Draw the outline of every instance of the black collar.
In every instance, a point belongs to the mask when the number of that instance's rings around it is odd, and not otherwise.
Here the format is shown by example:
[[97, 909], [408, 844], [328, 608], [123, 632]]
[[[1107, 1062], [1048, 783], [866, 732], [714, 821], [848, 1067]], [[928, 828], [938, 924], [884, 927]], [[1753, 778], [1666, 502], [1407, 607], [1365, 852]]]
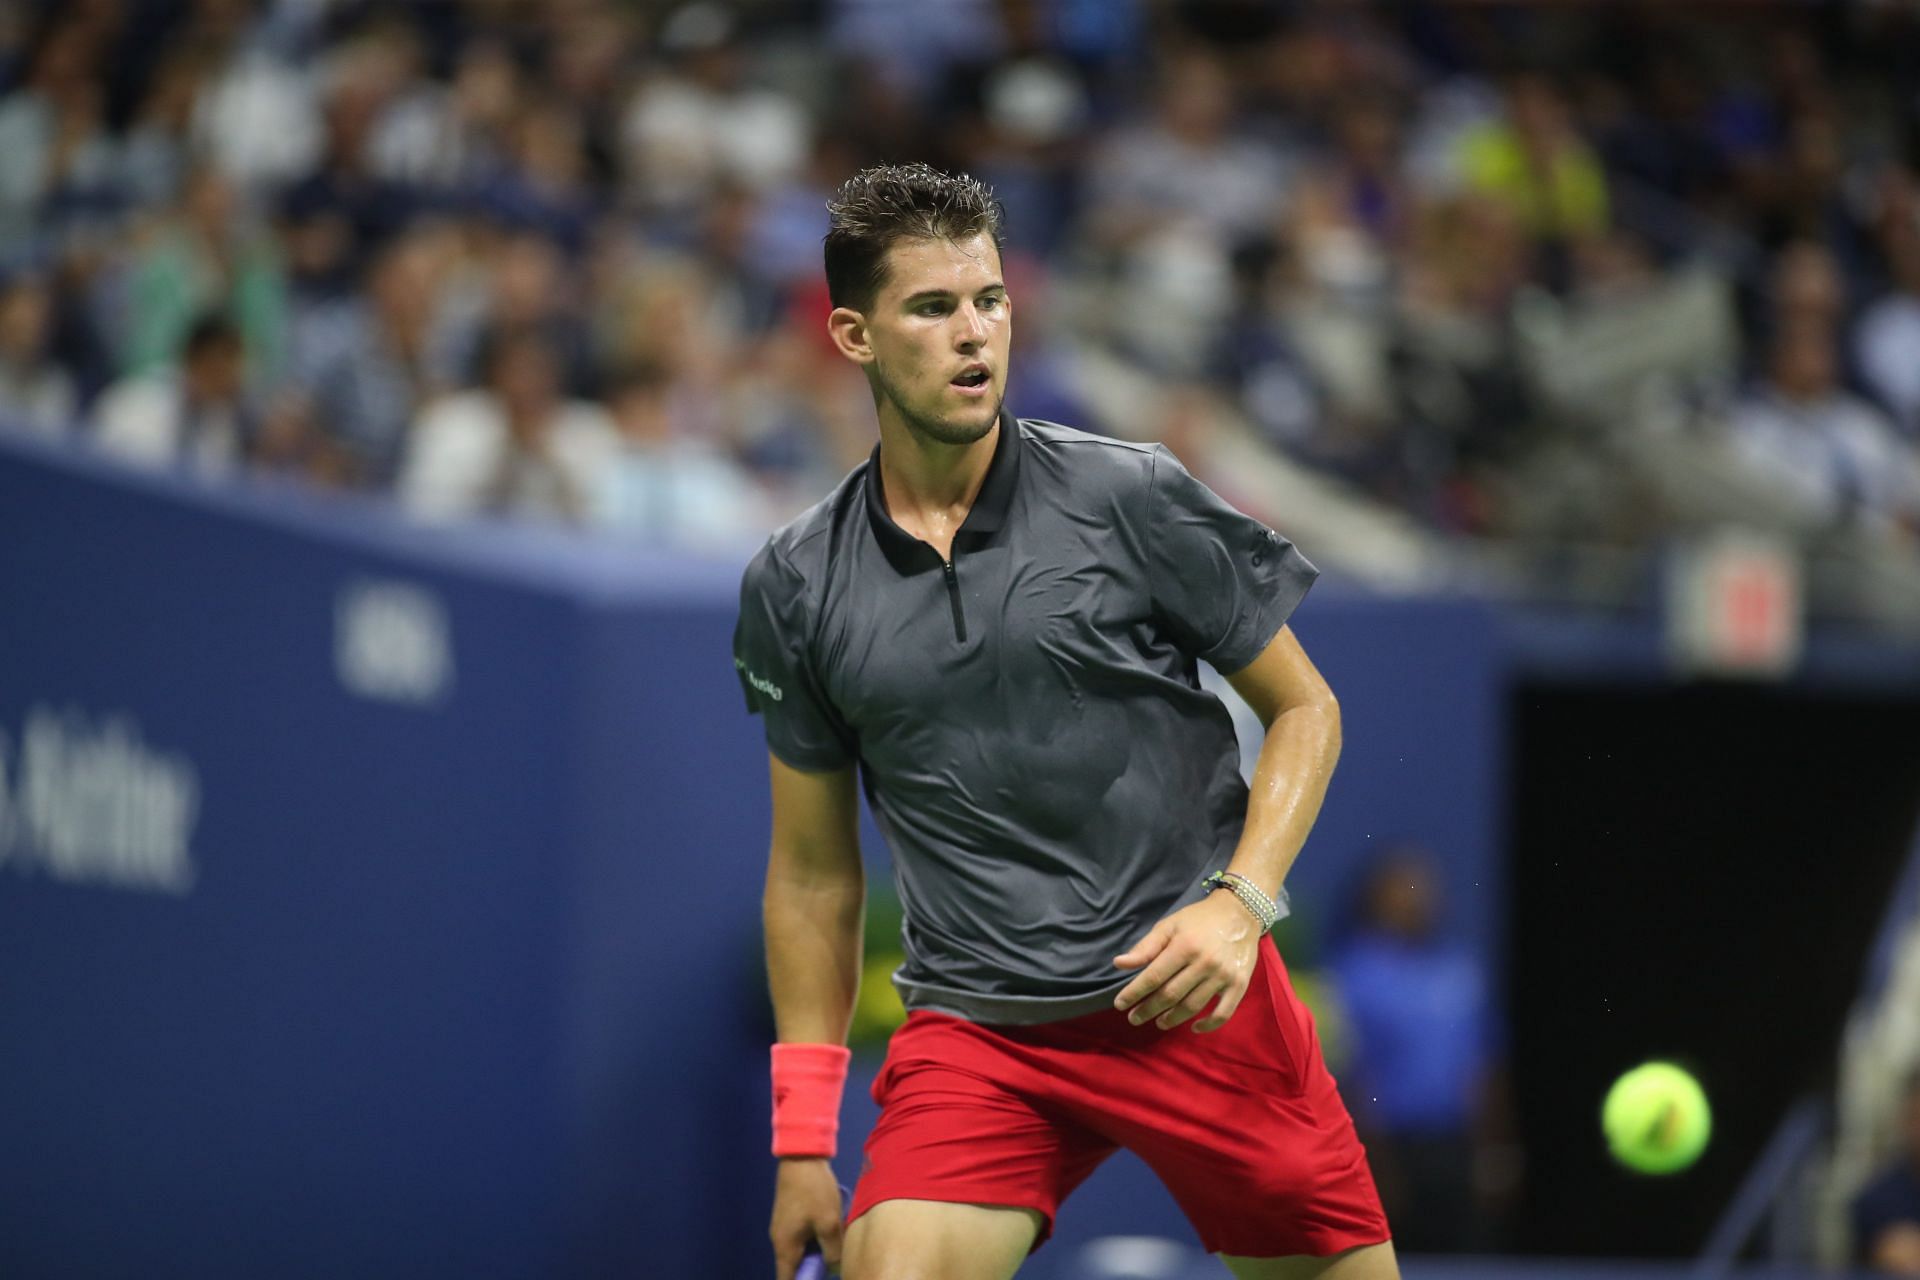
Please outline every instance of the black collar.
[[[964, 539], [1001, 530], [1010, 509], [1017, 478], [1021, 448], [1020, 426], [1012, 414], [1003, 408], [994, 453], [981, 487], [953, 542], [956, 556]], [[876, 539], [895, 570], [907, 574], [943, 566], [939, 554], [929, 545], [907, 533], [893, 520], [886, 507], [880, 472], [880, 445], [876, 445], [868, 464], [864, 488], [867, 514]]]

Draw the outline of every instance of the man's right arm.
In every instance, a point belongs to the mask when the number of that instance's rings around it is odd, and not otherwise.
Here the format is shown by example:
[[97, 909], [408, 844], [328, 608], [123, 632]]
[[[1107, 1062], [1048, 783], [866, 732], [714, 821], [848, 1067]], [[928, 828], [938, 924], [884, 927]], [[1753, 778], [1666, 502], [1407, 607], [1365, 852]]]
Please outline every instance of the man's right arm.
[[799, 771], [769, 755], [773, 820], [763, 907], [769, 984], [780, 1043], [845, 1044], [860, 972], [865, 880], [858, 842], [856, 794], [853, 769], [816, 773]]
[[[779, 1043], [843, 1045], [846, 1040], [860, 977], [865, 883], [858, 842], [856, 793], [853, 768], [815, 773], [798, 770], [769, 755], [773, 819], [763, 909], [769, 986]], [[782, 1158], [770, 1231], [780, 1280], [791, 1278], [808, 1239], [819, 1239], [829, 1265], [839, 1265], [842, 1208], [832, 1170], [824, 1157]]]

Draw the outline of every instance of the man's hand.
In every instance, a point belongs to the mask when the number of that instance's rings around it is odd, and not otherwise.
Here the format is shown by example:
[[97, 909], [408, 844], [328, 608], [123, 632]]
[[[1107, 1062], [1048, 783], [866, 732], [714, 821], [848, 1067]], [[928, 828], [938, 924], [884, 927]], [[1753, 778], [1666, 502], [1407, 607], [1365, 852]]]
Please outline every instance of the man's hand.
[[769, 1234], [775, 1255], [777, 1280], [792, 1280], [808, 1243], [818, 1239], [826, 1265], [837, 1273], [841, 1259], [843, 1228], [841, 1195], [831, 1166], [825, 1158], [780, 1158]]
[[1120, 969], [1146, 968], [1119, 993], [1114, 1004], [1137, 1026], [1153, 1019], [1162, 1030], [1170, 1029], [1199, 1015], [1217, 996], [1219, 1002], [1212, 1013], [1194, 1026], [1196, 1032], [1216, 1031], [1230, 1019], [1249, 986], [1257, 958], [1260, 932], [1254, 919], [1232, 894], [1219, 891], [1159, 921], [1141, 941], [1113, 962]]

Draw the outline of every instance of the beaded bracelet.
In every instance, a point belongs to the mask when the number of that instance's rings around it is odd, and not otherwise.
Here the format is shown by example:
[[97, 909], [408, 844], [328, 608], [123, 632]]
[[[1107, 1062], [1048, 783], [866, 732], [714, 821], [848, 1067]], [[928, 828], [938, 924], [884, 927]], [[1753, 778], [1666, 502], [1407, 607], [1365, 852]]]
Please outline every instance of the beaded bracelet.
[[1231, 871], [1215, 871], [1203, 881], [1203, 886], [1210, 892], [1220, 888], [1227, 888], [1258, 922], [1263, 933], [1271, 930], [1283, 914], [1277, 903], [1246, 877]]

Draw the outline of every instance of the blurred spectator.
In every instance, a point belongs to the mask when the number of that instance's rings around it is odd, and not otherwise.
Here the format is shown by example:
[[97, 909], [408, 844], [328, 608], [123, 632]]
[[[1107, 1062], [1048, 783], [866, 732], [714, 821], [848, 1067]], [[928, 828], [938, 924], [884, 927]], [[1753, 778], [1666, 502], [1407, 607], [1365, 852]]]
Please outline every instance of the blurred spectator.
[[220, 315], [205, 315], [190, 325], [175, 368], [133, 375], [105, 391], [95, 409], [94, 440], [104, 452], [124, 460], [152, 467], [175, 467], [210, 475], [235, 472], [243, 463], [253, 430], [253, 414], [244, 396], [244, 353], [239, 328]]
[[[1004, 51], [1003, 7], [992, 0], [947, 0], [935, 5], [902, 6], [887, 0], [830, 0], [826, 22], [827, 34], [836, 47], [854, 54], [900, 88], [921, 91], [941, 83], [947, 70], [958, 61], [995, 59]], [[1119, 11], [1130, 8], [1133, 0], [1110, 0], [1106, 7]]]
[[1294, 239], [1306, 270], [1327, 291], [1364, 301], [1376, 301], [1391, 278], [1392, 257], [1412, 236], [1416, 199], [1404, 172], [1396, 108], [1383, 93], [1354, 89], [1339, 101], [1334, 114], [1334, 151], [1326, 161], [1310, 169], [1294, 198]]
[[1595, 120], [1595, 139], [1610, 168], [1629, 178], [1685, 200], [1715, 202], [1725, 178], [1725, 161], [1710, 132], [1707, 111], [1712, 84], [1710, 69], [1689, 49], [1669, 42], [1650, 42], [1646, 65], [1630, 84], [1599, 79], [1588, 90], [1589, 113]]
[[122, 343], [122, 371], [137, 376], [165, 367], [197, 316], [214, 309], [229, 310], [241, 336], [249, 373], [256, 385], [269, 385], [281, 374], [287, 303], [277, 245], [245, 214], [229, 181], [210, 168], [200, 168], [187, 177], [178, 210], [161, 226], [131, 266], [126, 285], [127, 326]]
[[1078, 425], [1083, 430], [1103, 431], [1098, 413], [1083, 393], [1070, 336], [1061, 330], [1054, 299], [1055, 284], [1042, 261], [1009, 251], [1003, 258], [1004, 277], [1015, 312], [1014, 340], [1016, 377], [1009, 385], [1009, 407], [1020, 416]]
[[1160, 72], [1151, 115], [1144, 122], [1118, 130], [1099, 148], [1087, 177], [1091, 229], [1097, 240], [1125, 246], [1173, 229], [1188, 232], [1223, 250], [1269, 231], [1278, 222], [1286, 172], [1281, 157], [1268, 143], [1240, 135], [1235, 126], [1233, 83], [1218, 60], [1209, 54], [1194, 50], [1173, 54]]
[[57, 212], [64, 203], [108, 193], [115, 177], [117, 152], [105, 124], [100, 51], [91, 28], [80, 21], [55, 24], [32, 59], [23, 87], [0, 100], [0, 219], [0, 244], [18, 245], [57, 225]]
[[270, 474], [306, 483], [315, 487], [339, 490], [365, 484], [365, 463], [333, 434], [321, 428], [310, 402], [296, 393], [290, 392], [275, 397], [261, 412], [247, 451], [249, 468], [256, 474]]
[[671, 61], [643, 83], [627, 110], [624, 124], [629, 194], [646, 210], [683, 217], [691, 216], [723, 182], [758, 192], [794, 178], [808, 157], [810, 125], [802, 106], [783, 93], [749, 83], [745, 50], [739, 45], [737, 15], [723, 4], [700, 0], [672, 12], [659, 30], [659, 45]]
[[1007, 247], [1014, 252], [1058, 253], [1073, 218], [1080, 143], [1092, 111], [1086, 85], [1074, 67], [1053, 57], [1030, 56], [982, 69], [979, 111], [956, 139], [965, 169], [992, 187], [1008, 214]]
[[710, 428], [725, 435], [732, 453], [746, 463], [765, 487], [777, 495], [776, 509], [796, 514], [817, 499], [818, 492], [870, 455], [876, 439], [872, 423], [871, 390], [864, 376], [832, 348], [822, 322], [828, 310], [824, 281], [797, 299], [779, 327], [743, 351], [719, 388]]
[[352, 229], [338, 211], [296, 200], [286, 202], [281, 212], [277, 235], [285, 258], [289, 372], [296, 380], [302, 375], [305, 353], [311, 349], [316, 328], [325, 329], [339, 308], [350, 303], [365, 275], [357, 275]]
[[449, 302], [449, 335], [460, 376], [469, 381], [481, 377], [484, 353], [497, 334], [529, 330], [540, 332], [560, 360], [563, 385], [569, 394], [583, 396], [594, 393], [595, 367], [591, 326], [577, 295], [581, 281], [578, 271], [550, 238], [536, 230], [495, 231], [490, 224], [482, 224], [467, 237], [475, 247], [467, 262], [468, 274]]
[[1333, 418], [1314, 373], [1293, 334], [1285, 296], [1290, 285], [1285, 277], [1300, 270], [1298, 264], [1270, 245], [1243, 252], [1235, 261], [1236, 289], [1235, 309], [1230, 322], [1222, 326], [1210, 364], [1239, 393], [1242, 409], [1269, 440], [1296, 456], [1320, 460], [1326, 443], [1322, 436]]
[[373, 250], [401, 228], [418, 212], [423, 196], [407, 184], [385, 175], [375, 161], [376, 130], [404, 86], [400, 80], [408, 63], [407, 47], [398, 36], [383, 32], [342, 49], [331, 63], [322, 101], [323, 141], [318, 164], [302, 168], [302, 175], [284, 190], [285, 202], [313, 217], [329, 215], [339, 218], [351, 231], [348, 259], [356, 271]]
[[718, 320], [729, 332], [745, 337], [761, 335], [773, 328], [783, 314], [787, 299], [781, 283], [763, 271], [754, 238], [760, 209], [758, 201], [742, 188], [728, 187], [717, 192], [705, 211], [694, 248], [706, 275], [710, 309], [719, 313]]
[[197, 45], [181, 45], [162, 57], [139, 103], [124, 139], [118, 163], [123, 197], [135, 209], [162, 209], [172, 206], [179, 197], [190, 167], [192, 125], [195, 105], [203, 81], [210, 73], [216, 54]]
[[427, 399], [457, 384], [441, 321], [442, 278], [445, 266], [441, 235], [422, 229], [402, 236], [383, 249], [371, 263], [364, 294], [328, 306], [305, 325], [294, 355], [293, 385], [302, 392], [316, 425], [344, 448], [364, 482], [386, 487], [394, 480], [408, 428]]
[[1920, 1276], [1920, 1070], [1906, 1080], [1900, 1152], [1893, 1163], [1865, 1188], [1853, 1202], [1851, 1218], [1856, 1262], [1877, 1272], [1900, 1276]]
[[1489, 1248], [1494, 1215], [1518, 1185], [1517, 1153], [1510, 1140], [1512, 1121], [1504, 1087], [1497, 1026], [1486, 974], [1471, 949], [1443, 936], [1439, 875], [1432, 853], [1410, 843], [1386, 849], [1370, 867], [1362, 884], [1357, 927], [1331, 957], [1353, 1039], [1353, 1059], [1344, 1077], [1398, 1246], [1408, 1251], [1459, 1251]]
[[1217, 57], [1195, 50], [1174, 55], [1160, 74], [1152, 115], [1142, 123], [1117, 130], [1098, 150], [1087, 176], [1087, 232], [1093, 247], [1107, 251], [1117, 272], [1117, 287], [1130, 301], [1108, 317], [1118, 344], [1169, 377], [1199, 376], [1234, 304], [1233, 253], [1272, 237], [1282, 223], [1285, 164], [1270, 144], [1241, 136], [1235, 126], [1233, 84]]
[[184, 41], [204, 47], [210, 55], [194, 109], [193, 138], [211, 166], [248, 199], [308, 173], [321, 156], [323, 130], [313, 73], [286, 61], [249, 26], [254, 6], [244, 0], [194, 0]]
[[619, 448], [619, 437], [605, 411], [593, 403], [564, 398], [559, 357], [550, 342], [537, 331], [519, 330], [495, 334], [486, 353], [486, 388], [446, 395], [428, 405], [413, 429], [399, 478], [399, 497], [410, 513], [433, 520], [489, 515], [518, 517], [550, 522], [585, 524], [593, 517], [599, 493]]
[[585, 0], [577, 4], [553, 7], [543, 78], [554, 102], [565, 106], [586, 130], [586, 151], [597, 187], [608, 189], [618, 170], [621, 105], [631, 69], [638, 63], [636, 16], [630, 9], [600, 0]]
[[1516, 75], [1507, 87], [1505, 117], [1473, 131], [1461, 140], [1459, 162], [1468, 187], [1509, 207], [1535, 241], [1564, 244], [1593, 236], [1607, 227], [1609, 210], [1607, 179], [1596, 154], [1580, 135], [1559, 89], [1542, 73]]
[[604, 473], [597, 515], [600, 522], [620, 534], [664, 546], [719, 548], [745, 546], [757, 540], [767, 526], [766, 513], [750, 478], [728, 455], [680, 428], [673, 418], [671, 383], [659, 367], [637, 366], [616, 377], [607, 399], [619, 440], [619, 451]]
[[52, 302], [46, 281], [37, 275], [21, 272], [0, 281], [0, 430], [22, 430], [41, 435], [63, 435], [72, 427], [77, 406], [74, 380], [50, 355]]
[[1854, 339], [1855, 360], [1868, 389], [1894, 414], [1897, 425], [1909, 440], [1920, 440], [1920, 181], [1903, 172], [1888, 178], [1882, 240], [1893, 287], [1865, 310]]
[[853, 163], [832, 173], [828, 190], [838, 185], [847, 172], [903, 155], [940, 155], [943, 149], [933, 140], [938, 116], [926, 100], [932, 85], [902, 74], [902, 60], [893, 57], [877, 56], [854, 60], [841, 71], [823, 130], [825, 146], [838, 145]]
[[521, 94], [521, 75], [510, 49], [495, 39], [476, 39], [461, 48], [450, 86], [420, 77], [409, 82], [379, 115], [367, 145], [371, 172], [383, 181], [442, 191], [457, 191], [477, 183], [500, 163]]
[[1878, 525], [1920, 522], [1920, 461], [1878, 410], [1839, 387], [1833, 329], [1811, 318], [1791, 314], [1774, 337], [1766, 380], [1736, 407], [1732, 421], [1735, 446], [1748, 465], [1774, 481], [1781, 493], [1811, 517], [1829, 525], [1860, 521]]
[[507, 160], [483, 186], [481, 200], [494, 219], [539, 235], [574, 257], [584, 249], [598, 202], [587, 181], [588, 171], [584, 129], [572, 110], [554, 101], [529, 104], [511, 127]]

